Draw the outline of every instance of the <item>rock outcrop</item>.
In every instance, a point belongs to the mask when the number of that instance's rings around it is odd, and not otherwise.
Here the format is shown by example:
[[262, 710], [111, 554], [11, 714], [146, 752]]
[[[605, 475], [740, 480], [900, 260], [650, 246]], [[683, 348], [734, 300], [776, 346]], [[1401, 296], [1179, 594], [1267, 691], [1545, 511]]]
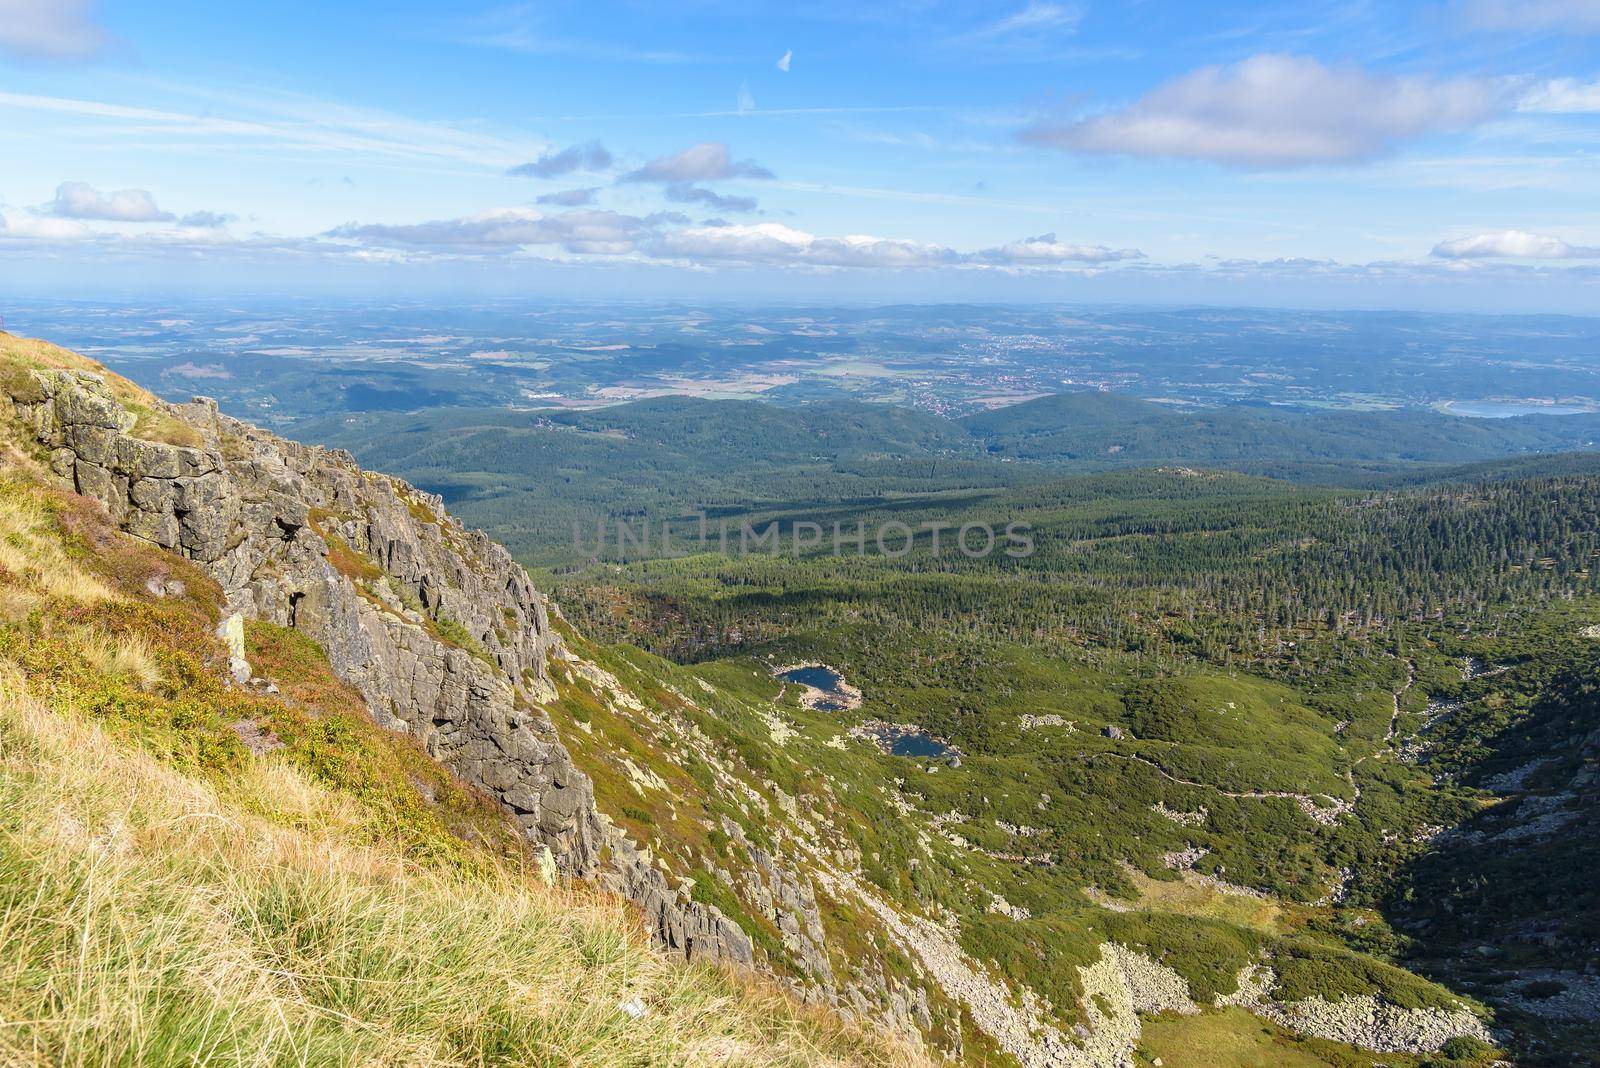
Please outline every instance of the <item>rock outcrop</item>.
[[[200, 563], [221, 584], [231, 613], [296, 629], [321, 644], [337, 674], [358, 689], [381, 725], [417, 736], [442, 765], [499, 801], [535, 846], [547, 847], [563, 873], [596, 880], [637, 902], [661, 943], [691, 959], [752, 963], [750, 938], [715, 908], [690, 900], [597, 810], [589, 777], [576, 767], [539, 702], [554, 694], [547, 666], [561, 644], [549, 623], [545, 602], [507, 550], [447, 515], [441, 499], [395, 479], [361, 470], [348, 453], [298, 445], [219, 414], [214, 402], [201, 398], [187, 405], [151, 404], [192, 433], [192, 445], [147, 440], [134, 432], [136, 420], [99, 375], [80, 371], [32, 371], [32, 387], [12, 399], [16, 412], [48, 451], [51, 469], [77, 492], [100, 502], [122, 530]], [[236, 654], [234, 669], [248, 674], [248, 662]]]
[[1241, 1006], [1296, 1033], [1375, 1051], [1394, 1053], [1433, 1053], [1454, 1037], [1469, 1037], [1492, 1045], [1495, 1039], [1487, 1027], [1466, 1007], [1401, 1008], [1369, 995], [1349, 996], [1333, 1002], [1317, 996], [1294, 1002], [1277, 1001], [1270, 998], [1275, 978], [1269, 966], [1252, 964], [1239, 975], [1237, 992], [1216, 998], [1216, 1004]]

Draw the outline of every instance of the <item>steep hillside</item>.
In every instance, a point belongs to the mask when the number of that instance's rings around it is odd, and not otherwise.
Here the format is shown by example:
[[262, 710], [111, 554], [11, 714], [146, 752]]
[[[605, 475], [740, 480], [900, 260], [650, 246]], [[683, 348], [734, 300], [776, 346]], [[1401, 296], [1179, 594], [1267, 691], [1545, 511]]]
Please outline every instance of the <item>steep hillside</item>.
[[[391, 987], [398, 938], [419, 958], [396, 982], [443, 985], [472, 1008], [456, 1058], [516, 1061], [546, 1033], [496, 1000], [524, 996], [506, 976], [567, 907], [516, 873], [523, 867], [625, 896], [666, 956], [749, 967], [779, 978], [804, 1002], [828, 1005], [926, 1052], [975, 1062], [1106, 1066], [1182, 1059], [1199, 1035], [1227, 1034], [1244, 1063], [1413, 1064], [1434, 1053], [1467, 1065], [1492, 1055], [1480, 1007], [1399, 967], [1370, 911], [1333, 909], [1342, 854], [1381, 849], [1379, 831], [1463, 808], [1455, 794], [1414, 810], [1390, 799], [1410, 786], [1377, 719], [1411, 701], [1404, 678], [1367, 678], [1354, 733], [1313, 697], [1252, 676], [1214, 670], [1147, 687], [1128, 659], [1085, 654], [1042, 661], [1018, 646], [916, 647], [912, 634], [847, 620], [769, 651], [844, 665], [874, 710], [945, 709], [960, 751], [912, 758], [884, 751], [900, 727], [832, 709], [772, 675], [786, 662], [744, 657], [687, 667], [586, 639], [558, 616], [503, 549], [449, 517], [438, 498], [356, 466], [347, 454], [298, 446], [218, 414], [213, 404], [166, 405], [59, 349], [0, 336], [14, 441], [6, 465], [24, 516], [8, 542], [6, 643], [17, 708], [45, 707], [95, 745], [141, 747], [112, 777], [177, 774], [195, 785], [191, 810], [225, 813], [215, 853], [152, 836], [128, 862], [169, 865], [166, 885], [255, 894], [253, 870], [229, 860], [271, 828], [352, 840], [374, 867], [347, 882], [280, 886], [235, 908], [252, 939], [286, 931], [290, 956], [269, 958], [268, 978], [305, 988], [309, 1017], [325, 1005], [405, 1043], [448, 1024], [411, 1014]], [[821, 1017], [815, 1046], [799, 1046], [792, 1003], [755, 999], [707, 1032], [736, 1060], [909, 1057]], [[710, 1001], [647, 989], [636, 1003], [601, 982], [567, 1006], [556, 985], [525, 994], [546, 1012], [660, 1014], [663, 1042], [687, 1037]], [[517, 929], [489, 955], [483, 994], [447, 962], [476, 959], [476, 931], [397, 933], [387, 910], [410, 902], [447, 927], [457, 914]], [[469, 882], [456, 911], [379, 893], [388, 856], [417, 895], [435, 894], [434, 871]], [[652, 1047], [644, 1035], [630, 1053], [578, 1051], [591, 1059], [707, 1059], [713, 1047]], [[150, 905], [181, 942], [195, 905], [176, 892]], [[37, 830], [19, 805], [18, 850], [76, 838]], [[16, 936], [55, 961], [49, 913]], [[494, 912], [507, 879], [533, 902]], [[86, 836], [90, 853], [120, 855], [115, 833]], [[707, 977], [657, 960], [643, 974]], [[597, 967], [609, 960], [579, 940], [574, 956]], [[351, 805], [341, 825], [304, 814]], [[58, 987], [5, 1012], [34, 1012]], [[218, 947], [260, 959], [252, 940]], [[63, 826], [97, 825], [89, 807]], [[316, 857], [304, 836], [282, 848]], [[62, 966], [20, 971], [13, 986]]]
[[[640, 1063], [869, 1064], [917, 1059], [892, 1041], [864, 1035], [753, 977], [680, 962], [653, 949], [636, 912], [615, 896], [559, 876], [498, 804], [445, 771], [412, 736], [378, 727], [359, 691], [338, 677], [318, 647], [300, 632], [255, 619], [242, 628], [249, 677], [215, 627], [225, 618], [224, 589], [194, 561], [118, 530], [99, 503], [59, 488], [28, 442], [7, 435], [0, 474], [0, 1061], [11, 1065]], [[140, 429], [168, 438], [189, 436], [150, 408]]]

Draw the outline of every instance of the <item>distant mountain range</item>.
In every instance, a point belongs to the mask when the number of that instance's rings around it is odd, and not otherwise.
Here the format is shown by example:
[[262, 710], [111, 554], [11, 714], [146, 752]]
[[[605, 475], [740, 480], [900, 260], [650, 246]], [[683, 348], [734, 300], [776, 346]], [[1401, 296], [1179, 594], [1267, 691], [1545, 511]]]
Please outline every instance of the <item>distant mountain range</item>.
[[[302, 421], [288, 432], [306, 441], [348, 448], [366, 464], [392, 470], [445, 496], [468, 520], [492, 530], [525, 559], [548, 559], [572, 544], [572, 522], [588, 523], [600, 515], [666, 515], [701, 511], [791, 511], [807, 505], [1037, 484], [1072, 475], [1172, 465], [1227, 469], [1302, 482], [1354, 486], [1448, 478], [1464, 465], [1507, 465], [1523, 475], [1547, 468], [1554, 454], [1588, 452], [1600, 441], [1600, 414], [1480, 419], [1420, 411], [1314, 411], [1246, 406], [1186, 410], [1114, 393], [1059, 394], [957, 420], [907, 408], [850, 401], [829, 401], [786, 407], [751, 401], [660, 398], [593, 410], [510, 411], [503, 408], [438, 408], [412, 413], [360, 413]], [[1587, 457], [1559, 462], [1588, 466]]]

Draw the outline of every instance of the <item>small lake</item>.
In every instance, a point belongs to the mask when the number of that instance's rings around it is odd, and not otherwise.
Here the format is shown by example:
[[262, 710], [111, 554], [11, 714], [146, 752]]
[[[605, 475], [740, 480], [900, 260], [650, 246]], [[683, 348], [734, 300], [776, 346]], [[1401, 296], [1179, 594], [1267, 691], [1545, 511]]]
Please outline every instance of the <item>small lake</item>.
[[919, 758], [942, 758], [954, 755], [955, 750], [924, 732], [919, 731], [900, 735], [889, 742], [891, 755]]
[[898, 724], [879, 721], [870, 721], [851, 730], [851, 735], [872, 740], [881, 750], [890, 755], [918, 759], [948, 760], [956, 764], [962, 752], [912, 724]]
[[1453, 400], [1442, 405], [1448, 414], [1464, 417], [1497, 419], [1531, 415], [1566, 415], [1590, 413], [1593, 409], [1585, 406], [1577, 405], [1545, 404], [1523, 401]]
[[[947, 761], [957, 766], [962, 753], [914, 724], [870, 720], [850, 729], [849, 733], [853, 736], [871, 741], [887, 754], [900, 757]], [[819, 664], [808, 664], [790, 668], [776, 673], [778, 679], [808, 688], [803, 701], [806, 707], [822, 712], [844, 712], [860, 707], [861, 693], [849, 684], [838, 670]]]
[[842, 687], [844, 680], [841, 674], [825, 666], [814, 665], [799, 667], [780, 673], [778, 677], [786, 681], [809, 687], [820, 692], [822, 696], [810, 703], [810, 707], [820, 711], [844, 711], [852, 707], [848, 696]]

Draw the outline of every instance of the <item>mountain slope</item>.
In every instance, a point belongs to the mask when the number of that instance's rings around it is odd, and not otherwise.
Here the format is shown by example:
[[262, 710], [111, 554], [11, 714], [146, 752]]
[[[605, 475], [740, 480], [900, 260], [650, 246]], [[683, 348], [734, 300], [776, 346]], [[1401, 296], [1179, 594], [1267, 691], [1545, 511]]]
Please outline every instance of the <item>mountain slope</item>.
[[256, 673], [248, 687], [232, 681], [227, 644], [213, 636], [223, 591], [188, 560], [118, 532], [95, 503], [48, 487], [46, 470], [6, 443], [0, 518], [0, 1058], [5, 1064], [428, 1064], [682, 1062], [804, 1065], [823, 1059], [869, 1064], [915, 1058], [891, 1042], [865, 1036], [751, 978], [678, 962], [656, 951], [621, 899], [580, 885], [558, 886], [499, 808], [443, 771], [410, 737], [377, 727], [356, 690], [338, 680], [316, 646], [294, 631], [254, 622], [246, 631]]
[[[1390, 1063], [1489, 1035], [1472, 1004], [1324, 931], [1314, 905], [1260, 931], [1237, 915], [1253, 894], [1307, 897], [1337, 874], [1307, 844], [1333, 841], [1358, 789], [1332, 717], [1257, 679], [1209, 678], [1201, 689], [1156, 693], [1126, 721], [1116, 693], [1130, 681], [1115, 664], [1046, 663], [1006, 648], [924, 662], [914, 678], [894, 680], [882, 670], [906, 634], [843, 626], [818, 647], [881, 683], [880, 707], [910, 707], [912, 691], [930, 692], [975, 730], [970, 700], [993, 701], [993, 743], [971, 742], [963, 768], [897, 757], [771, 676], [774, 663], [746, 659], [682, 668], [632, 649], [596, 646], [563, 622], [501, 548], [447, 516], [438, 498], [356, 467], [348, 456], [295, 445], [219, 415], [209, 403], [166, 406], [60, 350], [0, 337], [18, 484], [72, 486], [69, 511], [91, 517], [85, 538], [46, 555], [69, 580], [73, 553], [106, 560], [135, 581], [104, 625], [116, 640], [92, 657], [86, 637], [56, 650], [30, 576], [5, 648], [26, 685], [58, 703], [53, 714], [91, 715], [208, 782], [248, 784], [258, 749], [376, 807], [365, 833], [393, 825], [450, 865], [482, 866], [455, 844], [465, 833], [535, 868], [588, 879], [633, 901], [657, 944], [684, 958], [751, 965], [780, 977], [806, 1001], [830, 1004], [879, 1030], [972, 1062], [1114, 1066], [1140, 1058], [1143, 1017], [1166, 1011], [1195, 1027], [1246, 1026], [1268, 1047], [1329, 1040], [1323, 1064]], [[1043, 687], [1058, 686], [1064, 709], [1092, 704], [1094, 733], [1065, 731], [1028, 749], [1073, 792], [1038, 793], [1033, 768], [997, 747], [1016, 738]], [[1190, 738], [1183, 702], [1226, 698], [1250, 710], [1250, 730], [1280, 733], [1294, 750], [1284, 758]], [[170, 620], [173, 666], [152, 671], [118, 620], [197, 599], [185, 627]], [[1214, 845], [1252, 886], [1221, 883], [1221, 867], [1164, 864], [1196, 841]], [[823, 1035], [842, 1055], [892, 1057], [839, 1027]], [[365, 749], [404, 740], [382, 773], [350, 754], [353, 738]], [[1220, 898], [1201, 910], [1167, 908], [1169, 883]], [[238, 806], [272, 820], [285, 802], [244, 794]], [[1111, 730], [1135, 719], [1157, 737], [1129, 740]], [[1243, 844], [1259, 839], [1274, 848], [1253, 867]], [[1202, 829], [1186, 822], [1199, 803], [1217, 813]], [[158, 561], [135, 567], [122, 560], [125, 546]], [[773, 1010], [775, 1051], [791, 1016]], [[27, 577], [35, 552], [5, 565]], [[346, 977], [369, 967], [352, 949]], [[1006, 694], [1013, 676], [1037, 685]], [[221, 621], [227, 646], [206, 636]]]

